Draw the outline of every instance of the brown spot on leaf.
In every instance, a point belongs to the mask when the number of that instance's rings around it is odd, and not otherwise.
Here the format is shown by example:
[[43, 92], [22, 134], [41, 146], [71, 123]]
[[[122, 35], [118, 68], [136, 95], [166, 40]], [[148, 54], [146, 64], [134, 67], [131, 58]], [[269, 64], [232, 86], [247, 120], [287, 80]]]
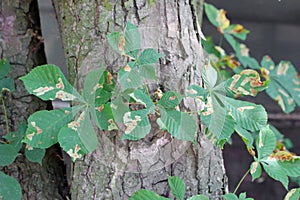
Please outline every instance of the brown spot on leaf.
[[124, 71], [129, 72], [131, 71], [131, 69], [128, 64], [124, 67]]
[[56, 85], [57, 90], [58, 89], [62, 89], [63, 90], [64, 89], [64, 85], [62, 80], [63, 79], [59, 77], [58, 80], [59, 81]]
[[123, 55], [124, 53], [125, 41], [125, 37], [122, 35], [121, 37], [120, 35], [119, 44], [118, 42], [118, 46], [119, 52], [120, 50]]
[[168, 99], [172, 101], [176, 99], [176, 98], [175, 94], [174, 96], [172, 96]]
[[100, 112], [102, 112], [102, 111], [104, 107], [102, 104], [101, 106], [97, 107], [95, 107], [96, 110]]

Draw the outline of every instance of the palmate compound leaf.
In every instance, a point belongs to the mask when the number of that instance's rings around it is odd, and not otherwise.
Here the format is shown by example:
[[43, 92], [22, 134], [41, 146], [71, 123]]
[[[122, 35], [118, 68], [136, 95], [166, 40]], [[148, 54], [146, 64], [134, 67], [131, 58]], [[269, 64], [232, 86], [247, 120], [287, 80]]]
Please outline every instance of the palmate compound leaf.
[[261, 81], [260, 78], [259, 73], [256, 71], [251, 69], [247, 69], [242, 71], [238, 74], [236, 74], [231, 78], [226, 80], [226, 88], [229, 93], [230, 96], [239, 96], [237, 97], [250, 95], [251, 96], [256, 96], [258, 92], [262, 91], [263, 90], [267, 87], [267, 81]]
[[210, 95], [208, 98], [203, 110], [200, 113], [201, 118], [204, 123], [219, 141], [219, 145], [221, 146], [228, 140], [235, 129], [241, 135], [245, 142], [248, 147], [252, 147], [253, 139], [251, 135], [248, 131], [255, 131], [266, 125], [267, 121], [267, 115], [265, 109], [261, 105], [257, 105], [249, 102], [246, 102], [229, 98], [224, 95], [224, 88], [224, 84], [219, 84], [219, 85], [210, 90]]
[[276, 137], [272, 130], [267, 126], [262, 128], [256, 141], [256, 146], [258, 154], [258, 158], [257, 162], [261, 164], [269, 176], [276, 180], [281, 182], [286, 189], [288, 188], [288, 176], [297, 177], [295, 176], [300, 176], [300, 161], [299, 157], [292, 154], [288, 152], [276, 151], [278, 152], [273, 153], [276, 147]]
[[69, 155], [72, 159], [74, 161], [79, 158], [80, 158], [87, 153], [90, 152], [94, 151], [96, 148], [98, 143], [98, 139], [93, 127], [92, 123], [90, 119], [88, 107], [80, 112], [80, 115], [76, 117], [76, 118], [61, 129], [58, 135], [58, 141], [60, 145]]
[[12, 177], [7, 175], [0, 171], [0, 199], [3, 200], [21, 200], [22, 196], [22, 190], [20, 185], [16, 179]]
[[45, 65], [39, 66], [30, 71], [27, 75], [20, 78], [24, 83], [27, 90], [30, 94], [33, 94], [43, 100], [50, 100], [59, 99], [63, 101], [83, 101], [83, 99], [67, 80], [61, 71], [59, 67], [51, 64], [47, 64]]
[[185, 195], [185, 190], [186, 190], [184, 181], [179, 177], [177, 176], [168, 176], [168, 183], [173, 194], [175, 198], [179, 200], [183, 200]]
[[130, 200], [170, 200], [170, 199], [160, 196], [157, 194], [155, 192], [143, 189], [142, 189], [140, 190], [139, 190], [132, 195], [129, 199]]
[[81, 108], [82, 107], [74, 107], [70, 108], [66, 108], [57, 110], [52, 110], [50, 111], [44, 110], [36, 112], [29, 117], [28, 122], [28, 127], [26, 131], [26, 135], [23, 141], [32, 147], [37, 148], [47, 148], [58, 142], [57, 141], [57, 136], [61, 128], [71, 121], [72, 119]]
[[266, 56], [261, 60], [262, 69], [262, 73], [266, 79], [269, 79], [269, 85], [266, 91], [269, 96], [276, 101], [277, 101], [282, 110], [286, 113], [289, 113], [295, 109], [296, 104], [300, 107], [300, 78], [294, 66], [290, 62], [286, 61], [282, 61], [276, 66], [272, 59], [268, 56]]
[[285, 200], [299, 200], [300, 196], [300, 188], [294, 188], [290, 190], [286, 195], [284, 199]]
[[180, 140], [190, 141], [194, 141], [196, 135], [197, 129], [196, 121], [195, 120], [190, 114], [182, 112], [176, 110], [172, 110], [166, 109], [161, 106], [158, 106], [161, 117], [159, 119], [160, 126], [167, 130], [171, 135]]
[[140, 110], [126, 112], [123, 117], [123, 122], [126, 128], [122, 137], [123, 140], [138, 140], [145, 137], [150, 131], [151, 127], [148, 117], [148, 114], [149, 110], [147, 109], [142, 109]]

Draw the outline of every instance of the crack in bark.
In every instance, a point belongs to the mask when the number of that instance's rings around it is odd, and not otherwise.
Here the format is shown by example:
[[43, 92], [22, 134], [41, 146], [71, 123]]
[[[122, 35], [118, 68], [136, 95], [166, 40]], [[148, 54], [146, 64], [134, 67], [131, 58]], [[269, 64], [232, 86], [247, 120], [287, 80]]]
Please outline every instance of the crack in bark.
[[135, 0], [133, 0], [133, 5], [135, 9], [134, 10], [135, 16], [137, 20], [138, 24], [139, 24], [141, 20], [138, 12], [139, 8], [138, 10], [137, 1]]
[[192, 2], [194, 0], [189, 0], [190, 9], [191, 9], [193, 23], [194, 31], [195, 31], [198, 42], [202, 41], [201, 40], [201, 39], [200, 35], [198, 31], [199, 27], [198, 28], [197, 14], [195, 10], [194, 6]]
[[94, 24], [95, 32], [96, 36], [100, 36], [101, 34], [99, 27], [99, 19], [100, 13], [99, 8], [99, 4], [98, 0], [95, 0], [95, 13]]

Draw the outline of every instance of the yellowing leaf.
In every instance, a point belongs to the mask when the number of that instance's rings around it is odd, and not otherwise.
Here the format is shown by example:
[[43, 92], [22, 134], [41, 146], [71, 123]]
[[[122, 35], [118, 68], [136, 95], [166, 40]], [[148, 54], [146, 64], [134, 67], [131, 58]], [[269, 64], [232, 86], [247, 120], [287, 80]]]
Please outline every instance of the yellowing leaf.
[[217, 25], [218, 23], [218, 28], [219, 32], [223, 34], [224, 32], [224, 28], [225, 30], [228, 26], [229, 28], [230, 22], [227, 18], [226, 15], [226, 11], [223, 9], [219, 9], [221, 10], [218, 10], [216, 19]]

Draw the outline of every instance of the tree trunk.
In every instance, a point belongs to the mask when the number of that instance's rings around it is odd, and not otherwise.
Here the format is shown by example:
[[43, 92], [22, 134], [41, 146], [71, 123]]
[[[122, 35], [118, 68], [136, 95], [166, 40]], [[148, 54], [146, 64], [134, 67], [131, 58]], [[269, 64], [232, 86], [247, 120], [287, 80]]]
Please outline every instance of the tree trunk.
[[[178, 0], [150, 1], [143, 0], [117, 1], [53, 0], [61, 27], [63, 41], [71, 78], [76, 85], [78, 89], [82, 89], [82, 81], [89, 70], [94, 69], [103, 64], [114, 74], [124, 62], [109, 46], [106, 40], [106, 36], [109, 32], [122, 30], [128, 20], [138, 26], [141, 34], [142, 42], [142, 48], [154, 48], [164, 55], [156, 69], [159, 77], [158, 83], [150, 83], [152, 91], [159, 87], [165, 91], [174, 90], [183, 93], [190, 84], [201, 84], [201, 76], [200, 72], [203, 65], [203, 57], [201, 43], [198, 32], [199, 27], [191, 1]], [[142, 188], [153, 190], [161, 195], [172, 198], [167, 182], [167, 175], [177, 175], [184, 179], [187, 187], [186, 195], [199, 194], [207, 194], [213, 199], [217, 199], [227, 191], [227, 180], [224, 169], [221, 151], [212, 145], [210, 141], [203, 135], [204, 131], [199, 121], [198, 141], [194, 144], [173, 139], [169, 140], [166, 135], [162, 134], [158, 137], [135, 142], [121, 141], [119, 133], [110, 133], [98, 132], [99, 144], [96, 151], [75, 162], [73, 169], [71, 191], [72, 199], [126, 199], [136, 191]], [[181, 109], [190, 110], [200, 109], [198, 104], [193, 100], [185, 100], [181, 105]], [[154, 123], [151, 132], [157, 132]]]
[[[1, 0], [0, 3], [0, 28], [0, 50], [1, 58], [5, 57], [9, 60], [12, 67], [9, 76], [15, 80], [15, 91], [4, 96], [4, 101], [7, 112], [9, 131], [17, 131], [20, 120], [26, 121], [30, 114], [38, 110], [46, 109], [47, 104], [39, 99], [28, 94], [22, 82], [18, 78], [28, 73], [33, 67], [41, 64], [45, 64], [45, 57], [43, 54], [43, 44], [40, 38], [40, 34], [38, 14], [37, 3], [35, 0]], [[22, 200], [63, 199], [68, 194], [63, 192], [64, 184], [64, 171], [62, 162], [56, 155], [60, 153], [54, 148], [50, 148], [47, 152], [42, 166], [36, 163], [32, 163], [25, 158], [23, 150], [14, 163], [8, 166], [0, 167], [0, 170], [7, 174], [12, 176], [17, 179], [22, 187]], [[7, 133], [6, 124], [3, 106], [1, 104], [0, 111], [0, 136]]]

